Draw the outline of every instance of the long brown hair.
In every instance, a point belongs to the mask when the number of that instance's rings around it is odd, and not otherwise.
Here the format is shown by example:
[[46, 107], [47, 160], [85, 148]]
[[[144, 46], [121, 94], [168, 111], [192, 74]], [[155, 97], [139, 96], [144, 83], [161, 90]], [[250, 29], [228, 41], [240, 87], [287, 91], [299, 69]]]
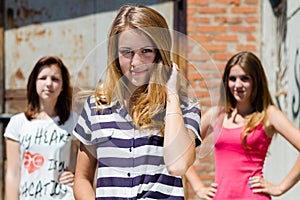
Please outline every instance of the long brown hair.
[[274, 105], [268, 86], [267, 78], [260, 60], [256, 55], [248, 51], [243, 51], [236, 54], [230, 58], [226, 65], [222, 79], [222, 83], [224, 88], [221, 89], [221, 99], [220, 103], [224, 106], [226, 114], [228, 114], [232, 112], [236, 106], [236, 101], [229, 88], [228, 83], [230, 71], [233, 66], [238, 65], [249, 75], [250, 75], [253, 81], [253, 88], [250, 99], [253, 108], [253, 112], [246, 117], [246, 122], [243, 131], [242, 137], [243, 145], [246, 146], [246, 140], [248, 135], [260, 122], [264, 122], [266, 118], [266, 111], [269, 105]]
[[[102, 84], [98, 86], [95, 92], [96, 99], [100, 102], [99, 105], [104, 102], [109, 103], [113, 101], [115, 97], [122, 103], [124, 93], [127, 89], [126, 83], [122, 79], [123, 74], [121, 71], [118, 56], [118, 35], [124, 31], [135, 29], [144, 34], [151, 40], [155, 47], [156, 51], [156, 55], [155, 62], [157, 65], [150, 78], [150, 83], [139, 88], [131, 96], [129, 104], [135, 106], [130, 108], [130, 114], [135, 124], [141, 128], [146, 128], [157, 127], [157, 124], [153, 122], [156, 121], [152, 119], [165, 108], [166, 100], [166, 91], [165, 87], [172, 65], [170, 52], [172, 45], [171, 35], [164, 17], [156, 11], [148, 7], [141, 5], [135, 6], [131, 5], [122, 6], [113, 22], [109, 33], [108, 44], [108, 59], [107, 63], [106, 76]], [[156, 122], [161, 125], [164, 122]], [[161, 66], [157, 64], [161, 62]]]
[[40, 108], [39, 96], [36, 90], [36, 82], [38, 75], [40, 72], [42, 67], [46, 66], [55, 65], [60, 69], [63, 83], [62, 91], [58, 97], [55, 107], [55, 111], [59, 118], [59, 125], [64, 124], [68, 119], [70, 115], [72, 103], [72, 88], [70, 85], [70, 77], [69, 72], [67, 68], [60, 58], [55, 56], [46, 56], [39, 59], [35, 65], [29, 77], [27, 84], [27, 110], [25, 111], [25, 115], [29, 121], [30, 120], [36, 117], [34, 116], [39, 112]]

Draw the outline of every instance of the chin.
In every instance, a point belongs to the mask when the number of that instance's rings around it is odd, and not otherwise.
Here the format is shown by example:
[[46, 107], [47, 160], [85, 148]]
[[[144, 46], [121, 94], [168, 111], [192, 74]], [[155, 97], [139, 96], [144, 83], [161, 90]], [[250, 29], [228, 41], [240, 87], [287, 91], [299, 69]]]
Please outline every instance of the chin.
[[137, 87], [142, 86], [149, 83], [149, 80], [145, 81], [147, 80], [141, 79], [143, 80], [139, 79], [140, 80], [135, 79], [131, 81], [132, 84]]
[[145, 85], [147, 83], [143, 82], [132, 82], [132, 83], [135, 87], [139, 87]]

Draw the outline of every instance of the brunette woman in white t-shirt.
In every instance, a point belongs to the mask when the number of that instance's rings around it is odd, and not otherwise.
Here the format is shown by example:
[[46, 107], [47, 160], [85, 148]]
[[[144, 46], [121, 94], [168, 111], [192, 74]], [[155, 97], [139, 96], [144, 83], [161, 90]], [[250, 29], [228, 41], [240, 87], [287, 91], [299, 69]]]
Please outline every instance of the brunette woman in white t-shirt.
[[77, 118], [76, 114], [71, 112], [72, 94], [72, 90], [70, 83], [69, 73], [67, 68], [60, 58], [53, 56], [47, 56], [40, 59], [35, 65], [29, 77], [27, 85], [27, 106], [26, 111], [15, 115], [11, 118], [5, 132], [6, 142], [7, 163], [6, 178], [6, 200], [25, 199], [74, 199], [72, 189], [74, 178], [74, 165], [72, 165], [72, 147], [76, 148], [76, 140], [72, 135], [72, 131]]

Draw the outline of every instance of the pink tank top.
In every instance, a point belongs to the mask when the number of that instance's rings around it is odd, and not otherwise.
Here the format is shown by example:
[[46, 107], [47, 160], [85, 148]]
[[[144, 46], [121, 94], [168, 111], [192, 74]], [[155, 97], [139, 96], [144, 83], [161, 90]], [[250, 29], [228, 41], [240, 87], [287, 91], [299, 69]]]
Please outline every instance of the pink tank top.
[[248, 135], [247, 140], [247, 145], [252, 149], [245, 149], [242, 144], [241, 137], [241, 132], [244, 127], [234, 128], [221, 128], [215, 127], [214, 134], [215, 149], [214, 147], [215, 154], [215, 166], [216, 164], [215, 182], [219, 185], [214, 200], [267, 200], [271, 199], [270, 196], [263, 194], [256, 194], [249, 188], [248, 181], [249, 177], [256, 176], [262, 176], [262, 171], [267, 151], [271, 141], [271, 138], [267, 136], [262, 124], [260, 123], [253, 132]]

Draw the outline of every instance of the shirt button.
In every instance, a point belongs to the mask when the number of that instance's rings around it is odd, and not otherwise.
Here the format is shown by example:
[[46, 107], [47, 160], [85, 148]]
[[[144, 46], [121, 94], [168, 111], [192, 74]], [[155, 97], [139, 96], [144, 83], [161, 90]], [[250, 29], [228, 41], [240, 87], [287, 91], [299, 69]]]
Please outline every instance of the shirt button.
[[127, 175], [129, 178], [131, 174], [129, 173]]
[[132, 152], [132, 148], [129, 148], [129, 152]]

